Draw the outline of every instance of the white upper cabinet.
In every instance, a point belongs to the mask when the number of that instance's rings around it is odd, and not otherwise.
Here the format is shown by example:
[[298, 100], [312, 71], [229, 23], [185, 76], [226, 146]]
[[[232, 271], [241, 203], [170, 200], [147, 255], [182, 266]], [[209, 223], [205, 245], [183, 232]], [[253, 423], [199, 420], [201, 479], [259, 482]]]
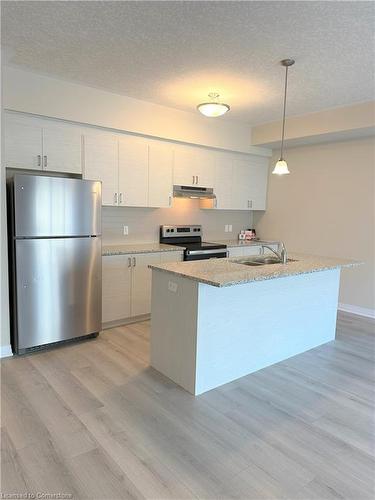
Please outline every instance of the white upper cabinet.
[[85, 134], [84, 139], [84, 179], [97, 180], [102, 182], [102, 205], [118, 205], [119, 201], [118, 182], [118, 139], [116, 135], [101, 132], [97, 133], [94, 132]]
[[148, 206], [153, 207], [170, 207], [172, 202], [172, 194], [173, 188], [172, 184], [173, 164], [173, 150], [170, 144], [157, 141], [149, 141], [149, 179], [148, 202]]
[[214, 182], [213, 186], [216, 197], [214, 204], [214, 208], [221, 209], [232, 209], [232, 195], [233, 173], [233, 168], [231, 158], [228, 154], [222, 153], [217, 153], [215, 158], [214, 177]]
[[82, 136], [81, 131], [78, 127], [66, 125], [50, 125], [43, 128], [43, 169], [52, 171], [61, 172], [82, 173], [82, 154], [81, 150], [82, 142]]
[[82, 156], [81, 151], [82, 137], [81, 130], [77, 126], [53, 123], [49, 121], [36, 118], [19, 115], [6, 114], [4, 126], [5, 132], [5, 165], [9, 167], [75, 173], [82, 173]]
[[4, 126], [4, 150], [5, 166], [10, 167], [42, 170], [42, 127], [40, 123], [32, 119], [10, 115], [6, 115]]
[[195, 163], [194, 170], [196, 171], [197, 183], [198, 186], [203, 187], [212, 188], [214, 183], [215, 156], [215, 154], [213, 151], [196, 148]]
[[233, 186], [232, 190], [233, 208], [244, 210], [266, 210], [266, 202], [268, 171], [268, 159], [264, 158], [249, 157], [245, 159], [241, 158], [237, 158], [233, 160]]
[[232, 208], [240, 210], [248, 210], [252, 209], [251, 204], [251, 192], [250, 188], [251, 178], [249, 164], [249, 160], [234, 158], [232, 165], [233, 172], [232, 191]]
[[111, 132], [50, 119], [38, 118], [17, 113], [4, 112], [4, 162], [6, 167], [73, 173], [82, 173], [84, 179], [98, 180], [102, 182], [102, 204], [108, 206], [151, 207], [172, 207], [173, 184], [196, 187], [213, 188], [216, 196], [214, 202], [207, 200], [202, 201], [202, 208], [211, 208], [224, 210], [265, 210], [269, 158], [230, 152], [221, 152], [207, 148], [175, 144], [170, 142]]
[[173, 183], [176, 185], [180, 185], [206, 187], [213, 187], [214, 177], [214, 162], [215, 156], [214, 152], [204, 149], [185, 146], [175, 146], [174, 155], [174, 162]]
[[195, 160], [194, 149], [190, 147], [180, 146], [175, 146], [174, 153], [173, 180], [173, 185], [186, 185], [190, 186], [195, 184], [195, 166], [196, 168]]
[[119, 196], [119, 205], [124, 206], [134, 206], [143, 207], [147, 206], [148, 202], [148, 143], [146, 139], [140, 137], [123, 135], [119, 137], [119, 184], [118, 188]]
[[217, 153], [215, 158], [214, 181], [214, 191], [216, 198], [213, 205], [202, 204], [203, 208], [208, 208], [240, 210], [266, 210], [266, 197], [268, 173], [268, 158], [260, 158], [252, 156], [245, 157], [229, 153]]
[[269, 162], [267, 158], [252, 158], [249, 167], [249, 174], [250, 182], [249, 191], [251, 210], [265, 210], [266, 208], [267, 187], [268, 175], [268, 166]]

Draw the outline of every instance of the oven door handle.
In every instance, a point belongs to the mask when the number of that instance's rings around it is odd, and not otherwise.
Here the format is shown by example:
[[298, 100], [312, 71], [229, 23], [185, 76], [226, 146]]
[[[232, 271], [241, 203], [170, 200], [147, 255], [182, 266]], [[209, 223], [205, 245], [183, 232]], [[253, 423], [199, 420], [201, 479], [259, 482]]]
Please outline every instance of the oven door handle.
[[226, 248], [222, 248], [220, 249], [201, 250], [186, 250], [186, 255], [201, 255], [216, 254], [225, 253], [227, 252]]

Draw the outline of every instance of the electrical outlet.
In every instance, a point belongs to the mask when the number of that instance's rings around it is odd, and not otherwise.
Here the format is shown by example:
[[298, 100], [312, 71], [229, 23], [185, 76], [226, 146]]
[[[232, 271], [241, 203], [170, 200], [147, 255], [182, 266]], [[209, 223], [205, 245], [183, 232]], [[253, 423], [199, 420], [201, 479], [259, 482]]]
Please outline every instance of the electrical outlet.
[[127, 235], [129, 234], [129, 230], [128, 226], [124, 225], [123, 228], [123, 235]]
[[174, 293], [178, 292], [177, 291], [178, 286], [177, 283], [173, 282], [174, 281], [169, 281], [168, 284], [168, 290]]
[[225, 228], [225, 232], [228, 232], [228, 226], [226, 223]]
[[232, 232], [232, 224], [231, 224], [229, 225], [228, 226], [228, 232]]

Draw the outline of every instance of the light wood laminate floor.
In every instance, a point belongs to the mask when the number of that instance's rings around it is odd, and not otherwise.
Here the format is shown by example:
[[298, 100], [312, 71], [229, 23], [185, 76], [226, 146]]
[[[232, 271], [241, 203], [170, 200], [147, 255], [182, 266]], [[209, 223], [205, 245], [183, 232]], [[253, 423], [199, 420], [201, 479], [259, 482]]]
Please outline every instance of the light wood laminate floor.
[[341, 313], [339, 317], [337, 340], [226, 385], [195, 398], [149, 367], [149, 322], [144, 322], [103, 332], [98, 339], [17, 358], [2, 360], [2, 494], [42, 493], [68, 495], [72, 498], [119, 499], [128, 498], [169, 499], [328, 499], [346, 499], [357, 500], [374, 498], [374, 321]]

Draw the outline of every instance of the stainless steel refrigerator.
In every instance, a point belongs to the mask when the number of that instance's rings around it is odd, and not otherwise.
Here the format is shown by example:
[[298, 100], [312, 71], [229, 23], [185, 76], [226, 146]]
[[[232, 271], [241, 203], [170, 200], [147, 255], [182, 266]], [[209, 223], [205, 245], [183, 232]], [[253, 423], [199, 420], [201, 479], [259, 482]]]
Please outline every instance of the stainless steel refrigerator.
[[97, 335], [101, 328], [101, 309], [101, 183], [87, 180], [37, 175], [16, 174], [7, 180], [9, 250], [9, 266], [12, 342], [13, 352], [19, 354], [58, 342]]

